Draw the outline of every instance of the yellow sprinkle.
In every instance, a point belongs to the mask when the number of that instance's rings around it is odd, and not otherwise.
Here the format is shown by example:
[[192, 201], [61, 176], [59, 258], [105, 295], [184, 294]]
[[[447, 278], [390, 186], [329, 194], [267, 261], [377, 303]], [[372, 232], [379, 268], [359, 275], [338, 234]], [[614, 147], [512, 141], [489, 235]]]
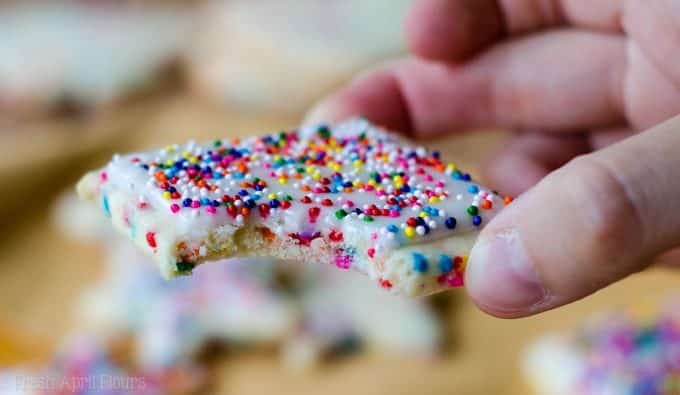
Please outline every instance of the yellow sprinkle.
[[317, 180], [321, 178], [321, 174], [318, 172], [317, 172], [313, 174], [312, 177], [313, 179]]
[[182, 154], [182, 157], [185, 158], [189, 158], [191, 156], [190, 152], [186, 151], [185, 150]]
[[374, 186], [378, 183], [373, 179], [370, 179], [367, 183], [372, 186]]
[[274, 199], [278, 196], [274, 193], [271, 193], [267, 195], [268, 199]]
[[174, 153], [175, 151], [174, 147], [170, 146], [167, 146], [166, 149], [167, 152], [170, 153]]
[[424, 218], [426, 218], [428, 216], [426, 212], [425, 211], [421, 211], [419, 214], [419, 217]]
[[356, 167], [359, 167], [363, 165], [363, 162], [361, 160], [357, 159], [358, 160], [353, 161], [353, 165]]
[[194, 164], [198, 163], [198, 161], [197, 157], [192, 157], [190, 158], [189, 159], [189, 163]]
[[169, 159], [169, 160], [166, 161], [166, 165], [172, 166], [174, 162], [173, 161]]
[[404, 183], [400, 181], [398, 182], [393, 183], [395, 184], [395, 188], [402, 188], [404, 184], [402, 184]]
[[466, 268], [467, 264], [468, 258], [467, 256], [462, 256], [462, 262], [460, 264], [460, 269], [458, 269], [462, 272], [464, 272]]
[[256, 154], [252, 154], [254, 155], [251, 155], [251, 160], [258, 160], [259, 158], [260, 157]]
[[284, 185], [288, 183], [288, 179], [284, 178], [279, 178], [278, 182], [283, 185]]
[[359, 188], [363, 187], [363, 184], [361, 182], [357, 181], [353, 182], [353, 184], [354, 188]]
[[404, 228], [404, 232], [407, 237], [412, 237], [416, 235], [416, 232], [414, 227], [406, 226], [408, 227]]
[[168, 199], [168, 201], [171, 197], [171, 193], [167, 191], [163, 192], [163, 198]]
[[313, 166], [309, 166], [308, 168], [307, 166], [306, 172], [308, 173], [312, 173], [316, 171], [315, 167]]
[[429, 198], [429, 202], [432, 203], [438, 203], [440, 201], [438, 197], [437, 196], [433, 196]]
[[448, 172], [452, 172], [456, 170], [456, 165], [451, 163], [447, 165], [446, 170]]

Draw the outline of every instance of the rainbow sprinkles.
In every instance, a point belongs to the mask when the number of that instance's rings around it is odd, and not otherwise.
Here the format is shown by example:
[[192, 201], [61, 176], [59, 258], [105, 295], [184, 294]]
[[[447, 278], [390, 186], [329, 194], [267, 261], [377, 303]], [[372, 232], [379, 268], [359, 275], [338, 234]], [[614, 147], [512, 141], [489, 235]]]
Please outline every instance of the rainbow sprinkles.
[[98, 201], [114, 226], [157, 260], [165, 277], [189, 273], [197, 264], [229, 257], [263, 256], [316, 263], [333, 264], [342, 269], [355, 269], [371, 277], [383, 288], [413, 295], [423, 295], [462, 285], [467, 255], [481, 227], [512, 199], [503, 198], [472, 181], [470, 175], [443, 161], [439, 152], [405, 145], [394, 135], [360, 118], [333, 125], [320, 125], [243, 140], [222, 140], [201, 144], [192, 141], [156, 151], [117, 156], [102, 169], [88, 173], [77, 185], [81, 197]]

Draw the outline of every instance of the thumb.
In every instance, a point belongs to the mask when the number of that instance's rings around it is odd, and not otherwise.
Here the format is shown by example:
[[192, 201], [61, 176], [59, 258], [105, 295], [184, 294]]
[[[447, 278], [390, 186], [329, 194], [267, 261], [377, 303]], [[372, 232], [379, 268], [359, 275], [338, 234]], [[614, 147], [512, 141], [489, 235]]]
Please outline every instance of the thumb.
[[649, 265], [655, 255], [680, 244], [680, 116], [600, 151], [579, 157], [551, 174], [505, 209], [486, 226], [471, 252], [466, 281], [469, 294], [480, 308], [493, 315], [505, 318], [527, 316], [572, 302]]

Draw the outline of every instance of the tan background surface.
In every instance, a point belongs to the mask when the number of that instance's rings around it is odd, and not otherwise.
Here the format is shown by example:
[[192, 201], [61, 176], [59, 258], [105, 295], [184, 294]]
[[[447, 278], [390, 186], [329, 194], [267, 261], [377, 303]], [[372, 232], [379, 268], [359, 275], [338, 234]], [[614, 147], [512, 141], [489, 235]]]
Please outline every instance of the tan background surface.
[[[113, 152], [153, 147], [190, 138], [210, 138], [216, 136], [242, 136], [252, 133], [277, 130], [295, 125], [296, 119], [242, 116], [180, 97], [138, 102], [95, 120], [72, 122], [49, 122], [38, 124], [28, 130], [1, 132], [0, 137], [0, 249], [4, 253], [0, 268], [0, 365], [45, 359], [63, 334], [73, 327], [73, 306], [82, 289], [96, 280], [101, 268], [101, 253], [96, 247], [83, 245], [60, 234], [50, 225], [49, 206], [51, 199], [61, 190], [70, 186], [84, 170], [106, 161]], [[488, 317], [474, 308], [461, 291], [452, 292], [447, 296], [456, 300], [451, 306], [449, 325], [451, 344], [445, 356], [434, 360], [408, 360], [401, 357], [368, 352], [307, 372], [292, 372], [282, 368], [274, 352], [232, 353], [218, 359], [216, 392], [238, 394], [282, 393], [309, 394], [377, 393], [382, 394], [523, 394], [528, 392], [520, 377], [518, 364], [523, 346], [542, 332], [573, 327], [592, 311], [628, 306], [645, 309], [667, 296], [680, 284], [679, 274], [659, 269], [636, 275], [581, 302], [534, 318], [508, 321]], [[431, 142], [462, 167], [474, 172], [492, 149], [503, 140], [500, 133], [479, 133]]]

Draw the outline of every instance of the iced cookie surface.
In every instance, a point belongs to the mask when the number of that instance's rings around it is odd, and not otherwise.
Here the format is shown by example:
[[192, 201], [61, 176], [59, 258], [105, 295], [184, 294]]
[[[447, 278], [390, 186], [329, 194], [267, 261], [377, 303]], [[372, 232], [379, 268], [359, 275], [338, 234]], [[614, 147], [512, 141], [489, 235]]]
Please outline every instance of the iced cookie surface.
[[359, 118], [331, 126], [321, 125], [237, 141], [218, 140], [204, 144], [192, 142], [155, 151], [118, 156], [102, 169], [87, 174], [77, 186], [81, 197], [98, 201], [114, 226], [156, 259], [166, 277], [190, 272], [197, 264], [226, 257], [265, 256], [308, 262], [333, 264], [343, 269], [352, 268], [368, 275], [384, 288], [417, 296], [462, 285], [466, 257], [480, 228], [509, 201], [473, 182], [468, 175], [442, 159], [438, 152], [404, 144], [393, 135]]

